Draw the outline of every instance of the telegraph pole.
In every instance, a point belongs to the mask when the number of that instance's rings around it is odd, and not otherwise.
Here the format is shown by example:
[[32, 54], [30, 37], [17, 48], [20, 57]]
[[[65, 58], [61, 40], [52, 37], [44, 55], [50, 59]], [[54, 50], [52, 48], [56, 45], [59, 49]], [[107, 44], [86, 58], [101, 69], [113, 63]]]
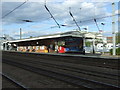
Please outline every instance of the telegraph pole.
[[22, 38], [22, 29], [20, 27], [20, 41]]
[[115, 26], [115, 15], [114, 17], [115, 13], [115, 3], [113, 1], [112, 6], [112, 16], [113, 14], [112, 21], [112, 28], [113, 40], [113, 55], [116, 55], [116, 39]]

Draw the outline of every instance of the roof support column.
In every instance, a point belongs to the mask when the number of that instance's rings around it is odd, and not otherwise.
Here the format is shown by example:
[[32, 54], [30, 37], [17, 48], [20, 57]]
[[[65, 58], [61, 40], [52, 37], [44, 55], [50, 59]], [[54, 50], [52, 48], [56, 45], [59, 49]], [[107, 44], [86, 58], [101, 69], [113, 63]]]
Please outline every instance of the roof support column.
[[115, 15], [114, 17], [115, 13], [115, 3], [112, 3], [112, 16], [113, 14], [112, 21], [112, 28], [113, 40], [113, 55], [116, 55], [116, 39], [115, 26]]
[[93, 38], [93, 43], [92, 41], [93, 46], [92, 44], [93, 48], [93, 54], [95, 54], [95, 38]]

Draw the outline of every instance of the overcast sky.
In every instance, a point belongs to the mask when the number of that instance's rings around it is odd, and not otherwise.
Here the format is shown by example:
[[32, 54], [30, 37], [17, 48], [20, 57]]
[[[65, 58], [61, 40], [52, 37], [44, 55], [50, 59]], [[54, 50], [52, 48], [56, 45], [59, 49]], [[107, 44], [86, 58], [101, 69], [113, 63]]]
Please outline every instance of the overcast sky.
[[[102, 2], [90, 2], [90, 0], [58, 0], [60, 1], [52, 0], [46, 0], [46, 4], [48, 8], [57, 21], [60, 25], [63, 24], [68, 25], [65, 27], [58, 28], [57, 25], [51, 17], [49, 13], [47, 11], [44, 6], [44, 0], [39, 0], [39, 3], [38, 0], [29, 0], [23, 5], [8, 15], [6, 17], [5, 15], [12, 10], [24, 2], [26, 0], [10, 0], [10, 2], [7, 2], [7, 0], [4, 0], [4, 3], [2, 0], [2, 34], [7, 34], [15, 38], [19, 38], [19, 29], [22, 28], [22, 33], [24, 38], [32, 36], [38, 36], [48, 34], [63, 32], [68, 31], [75, 29], [78, 29], [69, 13], [69, 7], [71, 7], [71, 11], [74, 17], [81, 29], [85, 27], [86, 29], [87, 27], [90, 32], [94, 31], [98, 32], [98, 30], [96, 26], [95, 25], [95, 21], [94, 23], [93, 19], [96, 18], [98, 24], [100, 28], [100, 29], [104, 29], [104, 31], [109, 32], [112, 30], [111, 25], [111, 17], [109, 17], [101, 19], [101, 17], [112, 15], [112, 11], [111, 4], [110, 0], [103, 0], [107, 2], [100, 1]], [[118, 4], [116, 1], [115, 6], [115, 13], [118, 14]], [[30, 20], [34, 22], [24, 22], [21, 20]], [[103, 26], [100, 24], [104, 22], [106, 24]]]

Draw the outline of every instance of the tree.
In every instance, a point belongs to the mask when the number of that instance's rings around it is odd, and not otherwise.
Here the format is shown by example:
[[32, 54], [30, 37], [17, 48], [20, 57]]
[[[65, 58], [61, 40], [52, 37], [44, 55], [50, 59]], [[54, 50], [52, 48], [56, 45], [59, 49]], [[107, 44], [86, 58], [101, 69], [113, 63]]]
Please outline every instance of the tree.
[[116, 44], [120, 43], [120, 30], [116, 35]]
[[95, 42], [95, 44], [102, 43], [103, 43], [103, 40], [101, 39], [96, 39]]
[[31, 35], [30, 38], [33, 38]]
[[89, 47], [93, 44], [91, 42], [87, 41], [86, 40], [85, 44], [88, 48]]

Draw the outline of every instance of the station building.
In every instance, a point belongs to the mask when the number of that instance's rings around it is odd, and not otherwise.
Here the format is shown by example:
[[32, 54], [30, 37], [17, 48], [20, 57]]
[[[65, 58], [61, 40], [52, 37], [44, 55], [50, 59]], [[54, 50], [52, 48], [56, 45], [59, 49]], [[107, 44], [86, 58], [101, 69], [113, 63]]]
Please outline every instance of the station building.
[[[29, 38], [18, 40], [13, 40], [4, 42], [3, 48], [5, 49], [3, 50], [12, 50], [26, 52], [33, 52], [48, 53], [48, 52], [53, 53], [60, 52], [58, 53], [72, 52], [79, 52], [83, 54], [84, 52], [85, 54], [85, 40], [87, 39], [91, 39], [93, 43], [93, 50], [95, 45], [95, 41], [96, 35], [93, 33], [88, 33], [80, 31], [69, 31], [67, 32], [54, 34], [41, 36], [39, 37]], [[61, 48], [61, 52], [60, 51]]]

